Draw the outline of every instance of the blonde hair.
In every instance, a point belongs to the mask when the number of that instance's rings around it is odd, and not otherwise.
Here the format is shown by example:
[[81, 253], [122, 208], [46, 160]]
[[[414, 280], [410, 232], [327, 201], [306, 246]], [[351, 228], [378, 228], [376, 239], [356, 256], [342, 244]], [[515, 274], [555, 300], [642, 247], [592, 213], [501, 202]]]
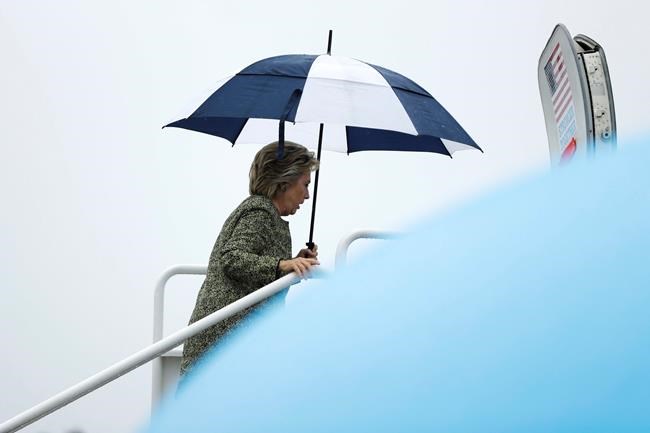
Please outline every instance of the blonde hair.
[[253, 195], [262, 195], [272, 199], [280, 192], [285, 190], [288, 186], [299, 179], [303, 175], [319, 168], [319, 162], [314, 156], [314, 152], [310, 151], [302, 145], [288, 141], [284, 141], [284, 155], [282, 159], [277, 159], [278, 140], [266, 145], [259, 150], [255, 156], [249, 172], [249, 192]]

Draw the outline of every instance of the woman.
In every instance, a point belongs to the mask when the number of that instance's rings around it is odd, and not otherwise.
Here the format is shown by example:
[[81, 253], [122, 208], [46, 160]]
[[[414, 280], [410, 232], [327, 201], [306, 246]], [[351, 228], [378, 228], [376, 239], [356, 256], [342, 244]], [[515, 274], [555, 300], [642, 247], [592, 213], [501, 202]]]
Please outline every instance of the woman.
[[[293, 215], [309, 196], [308, 188], [311, 178], [311, 172], [319, 166], [314, 154], [299, 144], [285, 141], [283, 159], [277, 159], [278, 142], [271, 143], [263, 147], [256, 155], [251, 166], [249, 189], [251, 195], [240, 204], [225, 221], [211, 254], [206, 277], [200, 291], [190, 320], [191, 324], [291, 272], [295, 272], [302, 277], [306, 276], [313, 266], [318, 266], [317, 247], [313, 250], [303, 249], [295, 258], [291, 258], [291, 237], [288, 225], [280, 216]], [[242, 321], [259, 304], [245, 310], [190, 338], [185, 342], [180, 374], [186, 373], [205, 351]]]

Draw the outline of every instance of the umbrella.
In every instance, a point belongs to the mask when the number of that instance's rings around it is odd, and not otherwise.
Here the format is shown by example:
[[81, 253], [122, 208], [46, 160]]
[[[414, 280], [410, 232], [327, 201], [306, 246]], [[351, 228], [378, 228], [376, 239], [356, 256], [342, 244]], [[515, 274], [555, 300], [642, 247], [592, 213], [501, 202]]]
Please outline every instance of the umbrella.
[[641, 146], [629, 146], [612, 158], [575, 165], [496, 193], [442, 216], [430, 217], [411, 234], [376, 249], [282, 311], [269, 311], [261, 326], [250, 327], [206, 359], [176, 398], [169, 396], [153, 419], [146, 433], [231, 431], [236, 432], [381, 432], [414, 431], [456, 432], [595, 431], [637, 432], [650, 430], [650, 314], [650, 271], [647, 265], [650, 246], [650, 138]]
[[[223, 84], [191, 115], [165, 126], [188, 129], [222, 137], [234, 144], [243, 143], [267, 143], [279, 135], [280, 147], [278, 157], [282, 157], [282, 146], [285, 137], [285, 121], [294, 125], [286, 128], [287, 137], [297, 142], [308, 143], [313, 141], [317, 132], [319, 136], [317, 157], [320, 161], [322, 148], [349, 153], [369, 150], [433, 152], [450, 156], [459, 149], [481, 149], [448, 112], [428, 92], [411, 80], [391, 70], [350, 58], [331, 55], [331, 30], [327, 55], [282, 55], [261, 60], [245, 68]], [[314, 186], [310, 235], [308, 246], [312, 245], [319, 174], [317, 170]], [[327, 140], [323, 141], [325, 123], [327, 126]]]

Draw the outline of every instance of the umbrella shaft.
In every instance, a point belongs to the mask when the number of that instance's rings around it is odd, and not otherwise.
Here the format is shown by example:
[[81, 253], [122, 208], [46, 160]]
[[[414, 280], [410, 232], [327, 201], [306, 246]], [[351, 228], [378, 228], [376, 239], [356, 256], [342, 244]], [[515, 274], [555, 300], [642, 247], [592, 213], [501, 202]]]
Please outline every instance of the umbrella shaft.
[[[313, 235], [315, 215], [318, 186], [320, 167], [319, 163], [319, 168], [316, 170], [314, 186], [314, 191], [310, 229], [309, 240], [306, 244], [308, 248], [313, 250], [314, 246], [313, 239]], [[322, 145], [322, 141], [324, 125], [321, 122], [319, 130], [319, 137], [317, 153], [317, 159], [320, 164]], [[333, 32], [330, 28], [328, 36], [328, 41], [327, 54], [331, 56], [331, 52], [332, 38]]]
[[[315, 174], [314, 189], [313, 198], [311, 219], [309, 239], [307, 246], [309, 249], [313, 249], [314, 245], [313, 240], [313, 235], [315, 216], [316, 206], [318, 187], [320, 168], [320, 163], [318, 169], [317, 169]], [[324, 126], [321, 122], [319, 130], [319, 136], [317, 154], [317, 160], [320, 162], [321, 158], [322, 144]]]

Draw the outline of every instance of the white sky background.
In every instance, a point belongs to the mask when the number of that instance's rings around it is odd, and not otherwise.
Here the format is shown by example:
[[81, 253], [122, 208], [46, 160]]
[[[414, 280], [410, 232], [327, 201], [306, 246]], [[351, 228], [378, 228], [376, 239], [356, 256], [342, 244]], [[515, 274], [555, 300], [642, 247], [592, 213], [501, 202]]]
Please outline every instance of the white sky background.
[[[390, 68], [417, 81], [442, 103], [486, 152], [459, 152], [453, 160], [437, 154], [363, 153], [349, 156], [324, 152], [315, 237], [324, 267], [332, 268], [337, 240], [358, 229], [402, 230], [431, 212], [437, 212], [547, 167], [548, 151], [536, 73], [538, 57], [556, 23], [563, 22], [573, 34], [584, 33], [604, 45], [610, 67], [621, 141], [647, 130], [648, 70], [647, 6], [638, 1], [515, 2], [460, 1], [365, 3], [335, 0], [313, 6], [310, 2], [91, 1], [0, 0], [0, 192], [2, 211], [0, 215], [0, 343], [0, 422], [146, 346], [151, 341], [152, 297], [155, 280], [169, 265], [206, 262], [218, 231], [230, 211], [246, 196], [248, 168], [256, 148], [231, 148], [225, 140], [184, 130], [161, 130], [162, 125], [189, 114], [219, 79], [257, 60], [280, 54], [325, 52], [328, 29], [334, 29], [333, 52]], [[88, 433], [129, 432], [146, 420], [150, 398], [150, 367], [145, 367], [29, 427], [26, 432], [63, 432], [78, 426]], [[184, 323], [200, 280], [188, 280], [189, 284], [172, 283], [169, 290], [171, 323], [166, 332]], [[296, 252], [307, 240], [310, 206], [290, 219]]]

